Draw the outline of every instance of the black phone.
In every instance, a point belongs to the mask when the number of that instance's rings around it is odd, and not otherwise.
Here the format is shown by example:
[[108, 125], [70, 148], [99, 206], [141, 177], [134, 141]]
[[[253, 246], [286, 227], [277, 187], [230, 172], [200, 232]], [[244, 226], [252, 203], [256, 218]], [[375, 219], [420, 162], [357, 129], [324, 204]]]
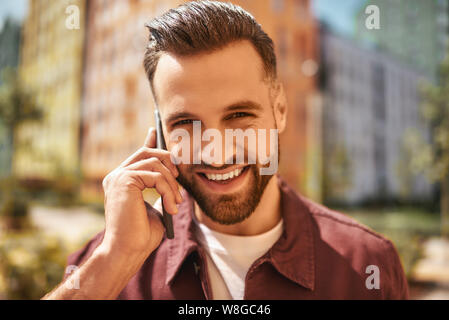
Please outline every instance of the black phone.
[[[157, 148], [165, 150], [167, 150], [164, 137], [163, 134], [162, 128], [162, 124], [158, 110], [157, 108], [154, 113], [155, 117], [156, 128], [157, 140]], [[166, 235], [168, 239], [173, 239], [174, 237], [173, 223], [172, 219], [172, 215], [167, 213], [165, 210], [163, 203], [162, 202], [163, 215], [162, 219], [166, 230]]]

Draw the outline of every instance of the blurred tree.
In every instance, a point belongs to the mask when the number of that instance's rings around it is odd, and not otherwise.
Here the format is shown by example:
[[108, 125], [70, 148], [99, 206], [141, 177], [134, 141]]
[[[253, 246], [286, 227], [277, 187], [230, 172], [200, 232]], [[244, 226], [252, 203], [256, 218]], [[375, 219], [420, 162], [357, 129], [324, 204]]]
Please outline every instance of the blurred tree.
[[[42, 113], [36, 102], [33, 94], [25, 88], [18, 75], [16, 69], [12, 68], [5, 68], [2, 72], [1, 76], [0, 97], [0, 118], [6, 134], [6, 138], [9, 139], [9, 146], [13, 151], [16, 141], [15, 137], [18, 126], [27, 121], [36, 121], [42, 119]], [[0, 208], [0, 213], [7, 218], [10, 227], [20, 228], [20, 221], [25, 218], [27, 211], [26, 195], [20, 188], [17, 180], [14, 175], [12, 170], [5, 170], [11, 174], [0, 181], [1, 199], [2, 208]], [[11, 166], [12, 162], [13, 152], [10, 151], [8, 165]]]
[[323, 194], [325, 201], [329, 204], [342, 204], [345, 200], [345, 194], [352, 183], [352, 164], [347, 149], [344, 144], [338, 143], [328, 151], [327, 161], [324, 167], [323, 174]]
[[42, 231], [36, 230], [27, 230], [25, 231], [4, 233], [0, 234], [0, 299], [39, 299], [57, 285], [61, 280], [64, 274], [64, 268], [67, 256], [73, 248], [72, 244], [62, 238], [51, 236]]
[[440, 199], [441, 221], [442, 234], [449, 238], [449, 57], [443, 61], [439, 70], [439, 80], [438, 85], [433, 85], [427, 84], [421, 88], [422, 100], [421, 113], [424, 120], [430, 129], [430, 137], [427, 139], [420, 134], [417, 130], [409, 130], [405, 137], [405, 146], [406, 152], [410, 155], [409, 160], [409, 168], [414, 173], [422, 172], [432, 181], [440, 183]]
[[33, 94], [23, 86], [19, 78], [16, 70], [12, 68], [7, 68], [3, 70], [1, 77], [3, 83], [0, 87], [0, 117], [2, 120], [8, 131], [8, 135], [11, 140], [11, 145], [14, 146], [15, 130], [20, 124], [26, 121], [41, 119], [42, 113], [36, 102]]

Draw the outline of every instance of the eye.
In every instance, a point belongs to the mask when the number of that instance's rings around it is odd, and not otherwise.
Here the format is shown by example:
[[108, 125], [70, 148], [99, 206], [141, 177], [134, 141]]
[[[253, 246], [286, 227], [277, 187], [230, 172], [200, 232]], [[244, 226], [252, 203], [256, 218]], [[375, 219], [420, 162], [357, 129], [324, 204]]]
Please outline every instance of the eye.
[[252, 114], [245, 112], [236, 112], [227, 117], [227, 120], [238, 118], [247, 117], [253, 116]]
[[173, 127], [184, 125], [190, 124], [194, 121], [191, 119], [185, 119], [178, 121], [173, 124]]

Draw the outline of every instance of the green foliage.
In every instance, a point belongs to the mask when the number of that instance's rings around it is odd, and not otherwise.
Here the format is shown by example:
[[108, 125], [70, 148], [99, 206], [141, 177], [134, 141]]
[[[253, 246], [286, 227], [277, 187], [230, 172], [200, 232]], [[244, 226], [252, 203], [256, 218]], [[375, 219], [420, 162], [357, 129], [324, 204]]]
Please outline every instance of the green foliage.
[[352, 177], [351, 172], [351, 161], [343, 144], [340, 144], [335, 146], [330, 154], [327, 158], [327, 163], [324, 169], [323, 180], [323, 188], [324, 198], [328, 201], [337, 201], [345, 196], [343, 195], [351, 185], [351, 181]]
[[[1, 76], [0, 97], [0, 117], [2, 124], [6, 130], [6, 138], [9, 140], [8, 147], [12, 149], [16, 147], [15, 142], [15, 132], [17, 127], [21, 124], [27, 121], [34, 121], [42, 119], [42, 112], [36, 102], [35, 97], [23, 84], [18, 75], [16, 70], [12, 68], [5, 68], [2, 72]], [[28, 211], [28, 202], [29, 197], [25, 189], [21, 188], [17, 179], [10, 171], [8, 176], [4, 177], [0, 180], [0, 214], [7, 222], [7, 226], [15, 229], [19, 229], [26, 224], [26, 218]], [[12, 163], [12, 152], [9, 152], [9, 163]]]
[[16, 126], [25, 121], [41, 119], [42, 113], [35, 100], [35, 96], [28, 90], [24, 86], [15, 70], [11, 68], [6, 68], [2, 73], [2, 84], [0, 87], [0, 117], [5, 125], [13, 131], [16, 127]]
[[430, 138], [426, 139], [418, 131], [410, 129], [404, 137], [404, 157], [410, 160], [406, 161], [407, 170], [413, 173], [424, 173], [432, 182], [439, 182], [440, 190], [441, 224], [441, 230], [443, 235], [449, 237], [449, 56], [447, 56], [439, 70], [439, 77], [438, 85], [426, 85], [422, 87], [421, 92], [423, 101], [421, 108], [421, 114], [424, 121], [430, 129]]
[[405, 152], [410, 156], [409, 167], [411, 172], [415, 173], [422, 172], [432, 181], [440, 181], [449, 175], [449, 57], [442, 64], [440, 68], [440, 74], [438, 86], [429, 84], [421, 86], [421, 95], [423, 99], [421, 107], [421, 117], [431, 130], [430, 141], [428, 141], [416, 130], [410, 129], [405, 136], [404, 141]]
[[26, 231], [28, 232], [10, 233], [0, 235], [0, 299], [39, 299], [55, 287], [60, 282], [63, 277], [67, 254], [69, 248], [61, 239], [47, 235], [38, 231]]
[[28, 203], [29, 201], [29, 197], [26, 191], [22, 188], [20, 186], [17, 180], [13, 177], [9, 177], [0, 179], [0, 216], [8, 229], [21, 229], [29, 226], [28, 215], [29, 207]]

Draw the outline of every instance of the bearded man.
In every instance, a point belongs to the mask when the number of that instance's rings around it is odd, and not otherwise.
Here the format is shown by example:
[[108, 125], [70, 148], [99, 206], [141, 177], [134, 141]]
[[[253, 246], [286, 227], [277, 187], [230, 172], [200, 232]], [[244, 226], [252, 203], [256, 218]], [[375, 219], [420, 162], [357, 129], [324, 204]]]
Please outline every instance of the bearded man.
[[[175, 147], [176, 141], [165, 139], [168, 151], [156, 148], [156, 132], [150, 129], [144, 146], [108, 175], [103, 182], [105, 197], [105, 230], [92, 239], [85, 247], [70, 256], [67, 264], [78, 266], [77, 270], [44, 298], [49, 299], [356, 299], [403, 299], [408, 297], [408, 287], [401, 264], [393, 244], [388, 240], [340, 213], [320, 205], [293, 191], [278, 174], [260, 174], [267, 165], [258, 160], [253, 163], [248, 161], [253, 146], [248, 140], [243, 147], [247, 154], [243, 163], [235, 162], [237, 146], [233, 145], [216, 160], [174, 164], [170, 151]], [[154, 19], [148, 24], [150, 38], [144, 59], [144, 65], [161, 119], [163, 135], [169, 138], [175, 130], [181, 129], [193, 136], [194, 122], [200, 122], [202, 130], [215, 129], [224, 136], [227, 129], [283, 132], [286, 126], [287, 108], [284, 90], [277, 76], [273, 42], [249, 13], [232, 4], [212, 1], [196, 1], [186, 3]], [[174, 239], [167, 239], [160, 215], [163, 206], [167, 214], [173, 214]], [[163, 200], [152, 207], [143, 200], [142, 190], [154, 187]], [[63, 283], [79, 279], [80, 286], [76, 291]], [[268, 138], [266, 146], [274, 146]], [[191, 146], [192, 154], [199, 151]]]

